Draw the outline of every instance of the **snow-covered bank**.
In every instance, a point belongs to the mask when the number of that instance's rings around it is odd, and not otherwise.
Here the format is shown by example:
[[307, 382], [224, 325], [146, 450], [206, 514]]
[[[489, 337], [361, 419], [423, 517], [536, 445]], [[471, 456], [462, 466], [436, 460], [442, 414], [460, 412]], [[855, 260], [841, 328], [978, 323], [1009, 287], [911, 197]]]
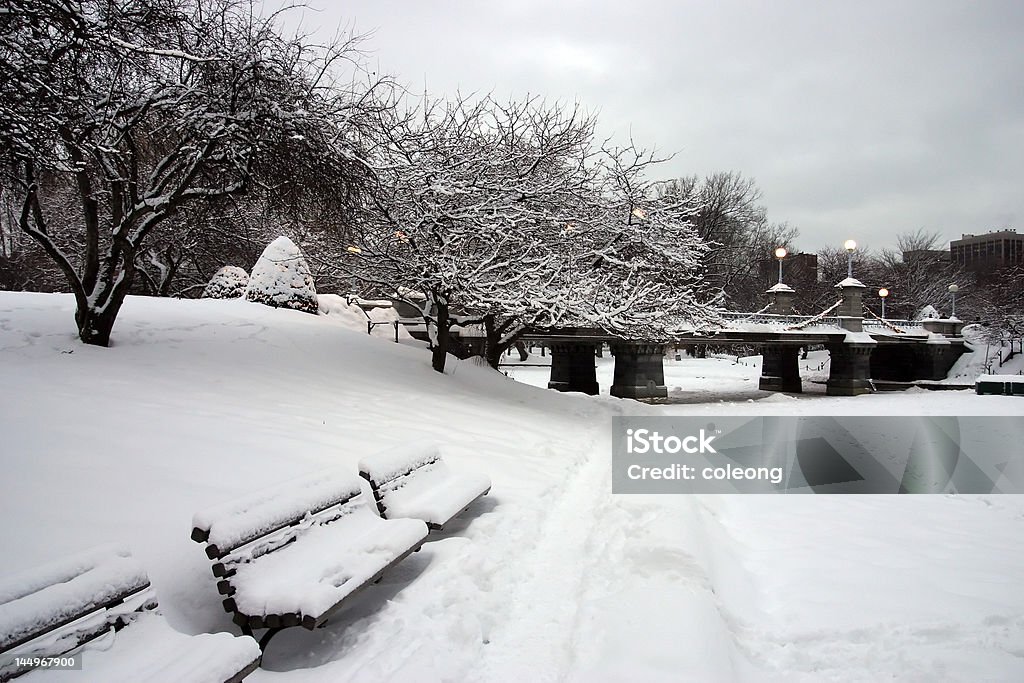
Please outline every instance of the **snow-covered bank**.
[[1024, 678], [1024, 501], [1019, 497], [704, 497], [611, 495], [609, 425], [613, 414], [840, 414], [1024, 414], [1024, 399], [962, 392], [907, 392], [847, 398], [772, 395], [756, 390], [757, 368], [718, 361], [669, 364], [682, 391], [706, 379], [704, 404], [652, 406], [604, 397], [564, 395], [515, 382], [469, 362], [453, 362], [445, 377], [433, 372], [424, 350], [353, 332], [331, 319], [239, 301], [181, 301], [129, 298], [108, 349], [85, 347], [75, 340], [69, 296], [0, 293], [0, 544], [0, 576], [26, 569], [68, 552], [110, 541], [129, 545], [150, 574], [172, 626], [189, 633], [231, 629], [201, 547], [188, 539], [193, 513], [330, 464], [352, 469], [363, 455], [408, 442], [439, 441], [450, 465], [490, 475], [493, 491], [353, 603], [322, 631], [289, 630], [276, 637], [253, 681], [625, 680], [1016, 679]]
[[[804, 394], [788, 394], [758, 390], [761, 356], [735, 358], [724, 356], [702, 359], [684, 357], [679, 360], [667, 359], [664, 364], [666, 385], [669, 390], [668, 405], [650, 405], [643, 408], [648, 414], [825, 415], [1024, 415], [1024, 401], [1014, 401], [998, 396], [977, 396], [973, 390], [933, 391], [917, 387], [897, 392], [882, 392], [854, 397], [826, 397], [824, 382], [827, 378], [828, 351], [815, 351], [800, 362]], [[551, 368], [528, 365], [539, 360], [533, 355], [526, 364], [502, 366], [502, 370], [517, 381], [540, 388], [547, 386]], [[614, 358], [597, 358], [597, 377], [602, 396], [607, 396], [613, 379]]]

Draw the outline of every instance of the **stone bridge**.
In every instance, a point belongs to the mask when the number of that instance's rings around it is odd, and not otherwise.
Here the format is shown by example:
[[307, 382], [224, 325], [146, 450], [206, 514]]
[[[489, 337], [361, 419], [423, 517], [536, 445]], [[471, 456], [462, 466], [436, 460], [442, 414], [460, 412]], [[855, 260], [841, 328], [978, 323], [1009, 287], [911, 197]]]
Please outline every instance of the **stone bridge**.
[[[672, 339], [671, 345], [702, 344], [740, 344], [760, 346], [764, 358], [759, 386], [764, 391], [801, 392], [798, 358], [800, 347], [822, 344], [830, 353], [830, 373], [825, 387], [828, 395], [856, 395], [872, 391], [871, 380], [911, 381], [943, 379], [957, 359], [966, 351], [960, 332], [963, 324], [956, 319], [915, 321], [879, 319], [871, 314], [865, 319], [862, 295], [865, 286], [851, 277], [836, 285], [842, 297], [836, 305], [816, 316], [792, 316], [793, 289], [779, 284], [768, 290], [770, 305], [758, 313], [727, 313], [722, 316], [726, 324], [717, 329], [679, 334]], [[553, 354], [549, 389], [597, 394], [599, 390], [594, 359], [599, 346], [608, 343], [615, 358], [611, 395], [632, 398], [667, 397], [663, 361], [668, 344], [619, 338], [599, 329], [565, 328], [527, 331], [523, 339], [547, 342]]]

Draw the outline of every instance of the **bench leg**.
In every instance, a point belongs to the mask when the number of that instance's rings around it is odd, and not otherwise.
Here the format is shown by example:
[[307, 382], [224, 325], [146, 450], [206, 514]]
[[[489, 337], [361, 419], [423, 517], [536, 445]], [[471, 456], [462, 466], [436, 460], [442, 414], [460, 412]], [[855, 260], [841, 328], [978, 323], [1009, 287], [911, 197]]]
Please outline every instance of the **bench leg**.
[[272, 637], [283, 629], [280, 627], [275, 627], [267, 630], [267, 631], [259, 641], [259, 644], [261, 652], [265, 651], [266, 648]]
[[[261, 652], [263, 652], [274, 635], [275, 635], [284, 627], [276, 627], [272, 628], [269, 628], [258, 641]], [[255, 638], [253, 630], [250, 626], [244, 625], [239, 627], [243, 635]]]

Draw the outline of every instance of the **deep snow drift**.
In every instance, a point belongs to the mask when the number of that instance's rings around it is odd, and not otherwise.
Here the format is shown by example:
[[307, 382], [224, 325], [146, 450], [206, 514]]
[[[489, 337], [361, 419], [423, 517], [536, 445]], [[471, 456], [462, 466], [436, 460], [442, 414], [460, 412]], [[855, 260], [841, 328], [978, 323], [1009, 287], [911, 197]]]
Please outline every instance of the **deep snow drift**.
[[[0, 578], [105, 541], [128, 545], [150, 576], [171, 625], [185, 633], [233, 631], [201, 547], [189, 539], [193, 514], [333, 464], [356, 472], [361, 457], [402, 444], [439, 442], [450, 468], [488, 474], [494, 489], [321, 629], [285, 631], [272, 642], [254, 681], [626, 680], [1024, 680], [1024, 499], [1016, 496], [687, 496], [611, 496], [609, 418], [615, 414], [943, 414], [1024, 415], [1024, 399], [959, 392], [907, 392], [847, 398], [769, 394], [756, 390], [757, 367], [718, 359], [669, 363], [676, 405], [651, 406], [608, 398], [565, 395], [518, 383], [469, 362], [453, 361], [446, 376], [432, 372], [426, 350], [349, 330], [336, 315], [317, 316], [240, 301], [186, 301], [128, 298], [108, 349], [85, 347], [75, 339], [70, 296], [0, 293], [0, 553]], [[539, 378], [542, 368], [516, 368]]]

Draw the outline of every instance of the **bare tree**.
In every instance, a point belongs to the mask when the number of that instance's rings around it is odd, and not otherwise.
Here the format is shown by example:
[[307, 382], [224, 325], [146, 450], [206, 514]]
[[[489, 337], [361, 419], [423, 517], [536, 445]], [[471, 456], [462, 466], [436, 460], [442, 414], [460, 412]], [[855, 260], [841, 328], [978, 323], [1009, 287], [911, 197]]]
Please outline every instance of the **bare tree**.
[[873, 286], [880, 281], [878, 262], [871, 248], [866, 245], [861, 245], [851, 254], [841, 247], [827, 247], [820, 249], [817, 253], [818, 274], [817, 281], [797, 290], [796, 308], [799, 313], [807, 315], [814, 315], [832, 306], [843, 295], [834, 286], [847, 278], [848, 268], [851, 258], [853, 277], [869, 287]]
[[[871, 281], [864, 281], [875, 289], [882, 286], [888, 289], [887, 307], [891, 317], [913, 318], [917, 312], [930, 305], [942, 309], [949, 299], [948, 288], [953, 283], [964, 289], [966, 295], [962, 301], [965, 311], [971, 304], [972, 278], [960, 268], [939, 256], [943, 242], [939, 233], [919, 229], [913, 232], [900, 233], [897, 237], [897, 250], [883, 250], [876, 258]], [[870, 290], [869, 296], [874, 296], [875, 292]]]
[[[1024, 353], [1024, 265], [1019, 264], [1003, 268], [996, 272], [988, 285], [979, 295], [978, 316], [984, 330], [984, 338], [988, 343], [1009, 344], [1009, 354], [1004, 360], [1011, 358], [1017, 353]], [[1019, 348], [1015, 352], [1015, 342]]]
[[767, 220], [765, 207], [761, 204], [762, 194], [755, 181], [734, 172], [718, 172], [701, 179], [696, 176], [685, 177], [660, 183], [655, 187], [658, 197], [674, 198], [681, 211], [680, 219], [691, 222], [697, 235], [709, 246], [704, 261], [705, 275], [701, 290], [706, 295], [719, 294], [728, 307], [739, 310], [752, 310], [763, 296], [762, 268], [774, 249], [781, 246], [789, 248], [797, 234], [796, 229], [784, 224], [773, 224]]

